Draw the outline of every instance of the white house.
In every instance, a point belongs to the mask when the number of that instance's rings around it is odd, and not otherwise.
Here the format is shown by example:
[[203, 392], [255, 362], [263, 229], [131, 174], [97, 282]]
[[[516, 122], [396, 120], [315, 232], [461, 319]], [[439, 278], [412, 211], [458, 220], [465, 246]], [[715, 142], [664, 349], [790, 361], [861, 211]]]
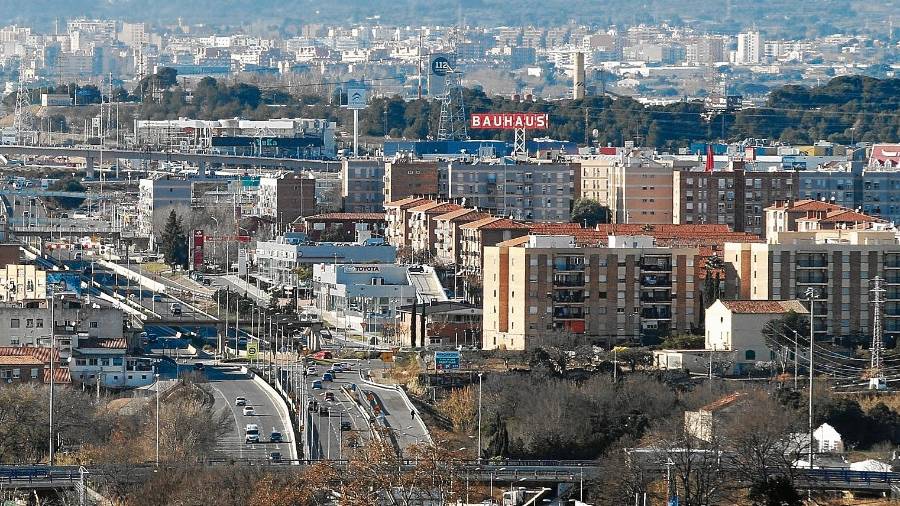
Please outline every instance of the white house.
[[768, 322], [779, 318], [791, 311], [802, 314], [809, 313], [798, 300], [779, 301], [769, 300], [718, 300], [706, 310], [705, 321], [705, 346], [706, 350], [731, 352], [734, 362], [734, 371], [738, 374], [757, 363], [775, 360], [775, 352], [770, 349], [762, 332], [763, 328]]
[[817, 453], [844, 453], [844, 447], [841, 435], [833, 427], [826, 423], [824, 423], [813, 432], [813, 436], [816, 443], [816, 447]]

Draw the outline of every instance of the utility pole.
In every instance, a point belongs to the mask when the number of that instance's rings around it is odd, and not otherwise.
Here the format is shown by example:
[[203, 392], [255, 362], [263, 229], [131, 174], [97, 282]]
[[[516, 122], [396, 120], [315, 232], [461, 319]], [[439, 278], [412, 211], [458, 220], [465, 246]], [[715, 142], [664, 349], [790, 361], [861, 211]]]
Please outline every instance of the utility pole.
[[809, 312], [810, 316], [809, 362], [808, 422], [809, 440], [809, 469], [813, 468], [814, 447], [813, 404], [814, 372], [814, 347], [815, 333], [814, 316], [815, 290], [811, 287], [806, 289], [806, 293], [810, 304]]
[[50, 367], [49, 413], [49, 465], [54, 466], [54, 459], [55, 447], [53, 421], [55, 376], [54, 365], [55, 337], [55, 301], [54, 295], [51, 291], [50, 302], [50, 322], [51, 332]]
[[478, 372], [479, 383], [478, 406], [478, 438], [477, 443], [478, 449], [477, 459], [480, 461], [482, 457], [482, 380], [483, 372]]

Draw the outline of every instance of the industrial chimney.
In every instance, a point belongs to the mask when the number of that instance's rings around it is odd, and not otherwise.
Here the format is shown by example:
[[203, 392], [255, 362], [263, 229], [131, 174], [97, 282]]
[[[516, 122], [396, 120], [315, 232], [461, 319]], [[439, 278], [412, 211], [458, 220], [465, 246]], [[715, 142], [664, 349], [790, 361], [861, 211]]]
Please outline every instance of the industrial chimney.
[[573, 99], [583, 99], [585, 95], [585, 79], [584, 56], [584, 52], [575, 52], [573, 55]]

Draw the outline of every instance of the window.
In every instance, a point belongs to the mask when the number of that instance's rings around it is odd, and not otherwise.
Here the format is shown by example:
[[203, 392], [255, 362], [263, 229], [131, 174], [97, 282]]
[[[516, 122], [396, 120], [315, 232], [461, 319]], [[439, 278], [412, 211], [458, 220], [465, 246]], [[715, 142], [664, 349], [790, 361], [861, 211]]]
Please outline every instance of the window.
[[14, 368], [13, 371], [13, 378], [15, 379], [19, 379], [21, 376], [21, 369], [19, 368]]
[[41, 318], [39, 318], [35, 320], [35, 327], [38, 328], [44, 328], [44, 320]]
[[34, 379], [38, 378], [39, 370], [41, 369], [37, 368], [32, 368], [31, 371], [31, 378]]
[[10, 328], [11, 328], [15, 329], [20, 328], [20, 320], [16, 318], [10, 320]]
[[89, 327], [92, 328], [98, 328], [98, 322], [96, 321], [92, 321], [89, 323]]
[[34, 328], [34, 319], [28, 318], [30, 319], [26, 319], [26, 328]]
[[756, 355], [754, 350], [747, 350], [745, 353], [745, 360], [749, 360], [748, 361], [756, 359]]

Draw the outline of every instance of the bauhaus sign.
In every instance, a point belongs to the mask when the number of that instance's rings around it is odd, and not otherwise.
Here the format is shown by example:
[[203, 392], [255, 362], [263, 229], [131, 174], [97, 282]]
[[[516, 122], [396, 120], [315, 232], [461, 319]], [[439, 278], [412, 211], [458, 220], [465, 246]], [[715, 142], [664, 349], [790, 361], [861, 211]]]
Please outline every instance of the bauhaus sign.
[[470, 128], [475, 129], [488, 129], [507, 130], [526, 129], [531, 130], [548, 128], [549, 124], [549, 117], [547, 113], [473, 113], [470, 117]]

